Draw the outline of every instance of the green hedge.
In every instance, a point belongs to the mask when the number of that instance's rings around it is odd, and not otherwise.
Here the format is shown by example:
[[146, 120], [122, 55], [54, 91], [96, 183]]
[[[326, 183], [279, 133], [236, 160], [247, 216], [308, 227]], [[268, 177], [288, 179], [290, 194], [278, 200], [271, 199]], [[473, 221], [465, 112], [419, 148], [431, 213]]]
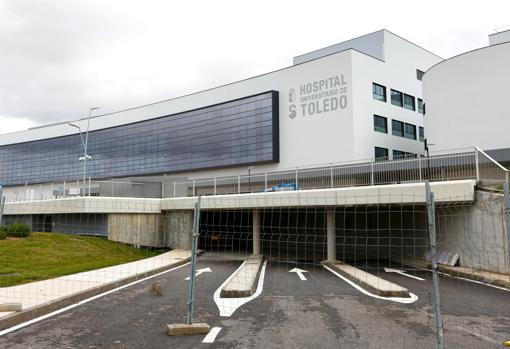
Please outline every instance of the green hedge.
[[0, 239], [5, 239], [6, 236], [13, 237], [26, 237], [30, 236], [31, 232], [31, 227], [24, 223], [16, 223], [2, 227], [0, 227]]

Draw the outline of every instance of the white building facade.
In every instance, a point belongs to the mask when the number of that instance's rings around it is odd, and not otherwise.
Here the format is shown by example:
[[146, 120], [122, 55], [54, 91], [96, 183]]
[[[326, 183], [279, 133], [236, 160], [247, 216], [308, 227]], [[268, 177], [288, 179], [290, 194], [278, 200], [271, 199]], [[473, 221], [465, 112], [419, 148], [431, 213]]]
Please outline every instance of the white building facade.
[[510, 30], [503, 32], [489, 35], [489, 46], [467, 52], [444, 61], [430, 68], [423, 77], [424, 93], [427, 103], [425, 123], [432, 149], [436, 150], [478, 146], [489, 153], [498, 161], [510, 164], [510, 114], [509, 107], [510, 55]]
[[[391, 159], [422, 154], [424, 149], [422, 73], [443, 59], [386, 30], [382, 30], [294, 58], [292, 66], [241, 81], [165, 101], [95, 117], [90, 120], [90, 157], [88, 175], [94, 179], [167, 175], [189, 178], [246, 174], [248, 167], [256, 172], [271, 171], [364, 159], [385, 158]], [[82, 166], [77, 159], [84, 153], [76, 130], [66, 122], [13, 133], [0, 135], [0, 182], [14, 190], [18, 187], [61, 181], [72, 181], [80, 178]], [[71, 121], [86, 130], [87, 119]]]

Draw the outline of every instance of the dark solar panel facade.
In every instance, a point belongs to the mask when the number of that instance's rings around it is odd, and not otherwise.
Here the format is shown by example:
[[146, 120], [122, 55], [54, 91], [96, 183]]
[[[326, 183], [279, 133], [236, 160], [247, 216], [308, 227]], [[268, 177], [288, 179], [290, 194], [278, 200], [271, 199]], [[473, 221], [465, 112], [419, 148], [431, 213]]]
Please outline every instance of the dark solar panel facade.
[[[98, 178], [109, 178], [149, 174], [173, 173], [186, 171], [275, 162], [279, 161], [278, 91], [271, 91], [198, 109], [139, 122], [89, 132], [88, 154], [93, 158], [87, 162], [87, 177]], [[4, 185], [21, 185], [25, 183], [46, 183], [67, 180], [76, 180], [82, 176], [83, 164], [77, 159], [84, 154], [79, 134], [9, 145], [0, 146], [0, 182]]]

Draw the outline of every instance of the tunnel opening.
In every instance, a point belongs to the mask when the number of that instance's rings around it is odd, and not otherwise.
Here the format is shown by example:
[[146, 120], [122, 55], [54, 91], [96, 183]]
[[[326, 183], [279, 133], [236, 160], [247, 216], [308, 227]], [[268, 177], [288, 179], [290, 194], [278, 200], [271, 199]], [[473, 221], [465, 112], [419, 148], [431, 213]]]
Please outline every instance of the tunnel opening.
[[[407, 205], [353, 205], [355, 206], [330, 208], [322, 207], [281, 208], [260, 209], [260, 241], [261, 251], [266, 259], [293, 262], [319, 263], [327, 259], [328, 242], [327, 237], [327, 210], [334, 210], [336, 260], [364, 268], [388, 266], [400, 263], [407, 258], [421, 258], [429, 248], [426, 212], [425, 206]], [[253, 253], [253, 210], [243, 209], [241, 210], [209, 210], [201, 212], [199, 248], [207, 252], [228, 252], [248, 256]]]
[[252, 254], [253, 247], [252, 228], [252, 216], [250, 210], [203, 210], [200, 215], [200, 234], [198, 248], [206, 252], [219, 252], [245, 255], [247, 256]]
[[425, 206], [409, 205], [360, 205], [356, 206], [337, 208], [335, 211], [337, 259], [344, 262], [366, 270], [378, 270], [385, 267], [400, 266], [407, 260], [421, 258], [429, 248], [426, 210]]

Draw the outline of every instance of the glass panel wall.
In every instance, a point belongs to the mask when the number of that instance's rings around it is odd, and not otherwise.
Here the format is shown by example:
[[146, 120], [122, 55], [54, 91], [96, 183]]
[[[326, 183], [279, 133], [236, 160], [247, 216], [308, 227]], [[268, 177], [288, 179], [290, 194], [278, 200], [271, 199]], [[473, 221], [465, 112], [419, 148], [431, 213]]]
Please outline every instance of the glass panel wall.
[[[278, 93], [274, 91], [199, 109], [120, 126], [90, 132], [89, 137], [88, 154], [93, 158], [87, 161], [87, 177], [102, 178], [185, 171], [266, 162], [278, 162]], [[41, 183], [55, 181], [79, 179], [82, 174], [83, 163], [77, 159], [84, 154], [79, 134], [9, 145], [0, 146], [0, 181], [5, 185], [20, 185], [26, 183]]]

